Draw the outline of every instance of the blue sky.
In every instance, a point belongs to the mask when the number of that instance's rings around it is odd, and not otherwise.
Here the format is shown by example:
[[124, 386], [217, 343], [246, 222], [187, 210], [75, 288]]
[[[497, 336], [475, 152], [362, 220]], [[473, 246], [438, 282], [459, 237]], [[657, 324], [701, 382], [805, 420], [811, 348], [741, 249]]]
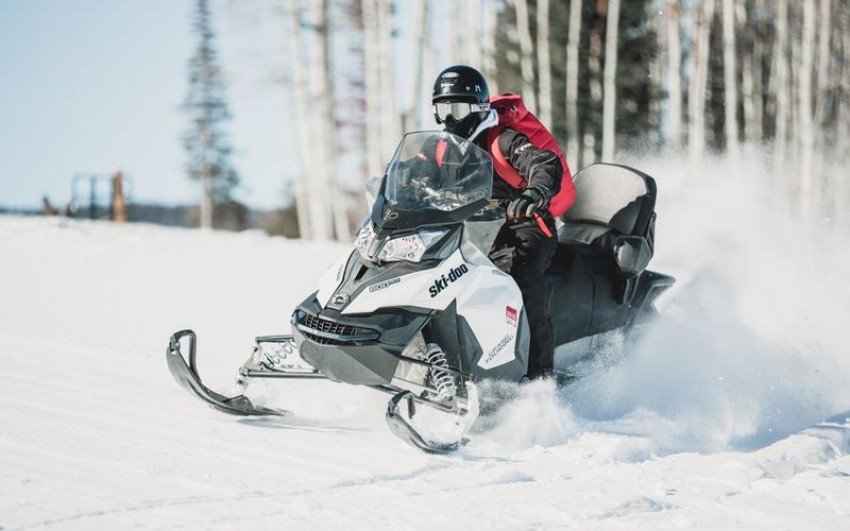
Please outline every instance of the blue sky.
[[[187, 119], [179, 112], [186, 90], [186, 65], [194, 43], [190, 30], [191, 1], [167, 0], [0, 0], [0, 206], [36, 206], [44, 193], [58, 206], [70, 200], [70, 177], [75, 172], [112, 172], [120, 168], [131, 177], [135, 200], [174, 203], [195, 201], [198, 190], [185, 176], [183, 153], [179, 138]], [[282, 202], [286, 180], [292, 170], [286, 146], [285, 90], [271, 81], [276, 64], [282, 61], [283, 39], [279, 33], [280, 21], [271, 11], [272, 2], [252, 2], [251, 12], [245, 10], [247, 4], [225, 1], [215, 3], [215, 21], [234, 121], [228, 126], [236, 153], [234, 161], [247, 184], [239, 193], [240, 198], [256, 206], [274, 206]]]
[[[173, 204], [197, 202], [199, 188], [186, 177], [180, 136], [187, 123], [180, 109], [187, 87], [187, 64], [196, 42], [190, 28], [193, 0], [0, 0], [0, 206], [37, 207], [44, 193], [60, 208], [71, 199], [71, 176], [76, 172], [111, 173], [120, 168], [129, 178], [133, 201]], [[287, 186], [297, 171], [293, 149], [296, 142], [287, 90], [275, 80], [287, 69], [285, 25], [278, 12], [283, 0], [212, 0], [213, 21], [233, 119], [227, 126], [235, 152], [233, 161], [244, 183], [236, 197], [254, 207], [273, 208], [287, 200]], [[398, 99], [401, 106], [409, 105], [413, 49], [403, 36], [409, 24], [400, 22], [400, 39], [396, 46]], [[408, 3], [401, 3], [400, 20], [409, 19]], [[440, 50], [439, 31], [432, 37]], [[439, 10], [450, 0], [437, 0]], [[438, 60], [437, 70], [447, 66]]]

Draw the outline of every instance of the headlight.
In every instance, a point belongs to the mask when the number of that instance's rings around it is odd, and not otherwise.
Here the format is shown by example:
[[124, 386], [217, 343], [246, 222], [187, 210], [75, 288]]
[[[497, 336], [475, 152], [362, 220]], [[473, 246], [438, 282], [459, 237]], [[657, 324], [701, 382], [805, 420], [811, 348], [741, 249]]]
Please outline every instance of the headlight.
[[386, 242], [378, 255], [379, 261], [395, 261], [404, 260], [414, 262], [419, 262], [429, 247], [444, 236], [449, 230], [421, 230], [416, 233], [407, 236], [391, 239]]
[[371, 222], [367, 220], [361, 227], [355, 238], [355, 246], [361, 256], [367, 260], [381, 262], [406, 261], [419, 262], [429, 247], [444, 236], [449, 230], [421, 230], [416, 233], [406, 236], [390, 239], [385, 241], [377, 239]]
[[369, 260], [371, 260], [375, 253], [378, 242], [376, 241], [375, 234], [371, 221], [367, 218], [363, 224], [355, 237], [355, 246], [361, 256]]

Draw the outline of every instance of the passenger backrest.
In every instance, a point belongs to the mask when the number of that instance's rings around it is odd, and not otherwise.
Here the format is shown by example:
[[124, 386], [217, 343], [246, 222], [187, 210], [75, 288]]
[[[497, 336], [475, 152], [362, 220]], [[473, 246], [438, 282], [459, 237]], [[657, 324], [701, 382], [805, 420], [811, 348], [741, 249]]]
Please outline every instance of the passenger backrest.
[[654, 179], [638, 170], [620, 165], [597, 163], [583, 169], [575, 174], [576, 203], [561, 219], [565, 224], [558, 230], [560, 242], [573, 245], [588, 246], [602, 252], [611, 252], [623, 274], [634, 274], [643, 270], [652, 255], [654, 244], [654, 210], [657, 191]]

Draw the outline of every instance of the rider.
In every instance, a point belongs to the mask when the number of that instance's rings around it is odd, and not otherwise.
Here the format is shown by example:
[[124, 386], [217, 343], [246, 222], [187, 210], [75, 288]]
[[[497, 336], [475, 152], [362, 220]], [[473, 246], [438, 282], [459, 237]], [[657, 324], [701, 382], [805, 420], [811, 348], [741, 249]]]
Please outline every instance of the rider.
[[472, 141], [490, 153], [494, 161], [493, 198], [507, 201], [507, 221], [496, 238], [489, 255], [495, 265], [512, 276], [521, 290], [531, 331], [528, 376], [534, 378], [547, 375], [553, 368], [554, 344], [549, 305], [549, 285], [543, 274], [551, 262], [557, 246], [554, 218], [562, 214], [575, 202], [575, 192], [572, 177], [564, 156], [551, 134], [525, 107], [519, 95], [507, 94], [491, 97], [486, 80], [477, 69], [457, 64], [442, 71], [434, 83], [432, 100], [436, 123], [444, 125], [446, 131]]

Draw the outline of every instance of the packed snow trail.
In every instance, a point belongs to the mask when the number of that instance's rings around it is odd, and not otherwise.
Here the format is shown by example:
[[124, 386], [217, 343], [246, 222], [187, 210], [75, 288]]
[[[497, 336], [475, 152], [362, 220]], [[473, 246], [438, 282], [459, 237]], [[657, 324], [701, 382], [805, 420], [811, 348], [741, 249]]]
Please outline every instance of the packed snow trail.
[[214, 412], [186, 393], [170, 377], [163, 357], [168, 336], [188, 326], [199, 332], [199, 369], [212, 388], [229, 393], [235, 369], [247, 357], [255, 335], [287, 332], [291, 309], [310, 291], [322, 269], [347, 248], [343, 245], [289, 241], [253, 233], [236, 234], [33, 218], [0, 217], [0, 527], [7, 529], [54, 528], [69, 529], [160, 528], [259, 529], [282, 526], [368, 528], [529, 528], [634, 529], [684, 527], [768, 529], [846, 529], [850, 520], [850, 394], [847, 363], [848, 286], [840, 274], [849, 258], [846, 233], [804, 230], [763, 209], [759, 189], [731, 188], [734, 174], [717, 165], [714, 181], [690, 179], [665, 167], [639, 166], [658, 176], [660, 192], [657, 255], [651, 267], [678, 276], [677, 288], [664, 300], [664, 317], [629, 357], [558, 392], [550, 381], [502, 390], [516, 396], [476, 427], [473, 442], [452, 456], [428, 456], [395, 439], [383, 423], [386, 395], [330, 382], [258, 382], [252, 390], [258, 399], [295, 412], [284, 419], [239, 419]]

